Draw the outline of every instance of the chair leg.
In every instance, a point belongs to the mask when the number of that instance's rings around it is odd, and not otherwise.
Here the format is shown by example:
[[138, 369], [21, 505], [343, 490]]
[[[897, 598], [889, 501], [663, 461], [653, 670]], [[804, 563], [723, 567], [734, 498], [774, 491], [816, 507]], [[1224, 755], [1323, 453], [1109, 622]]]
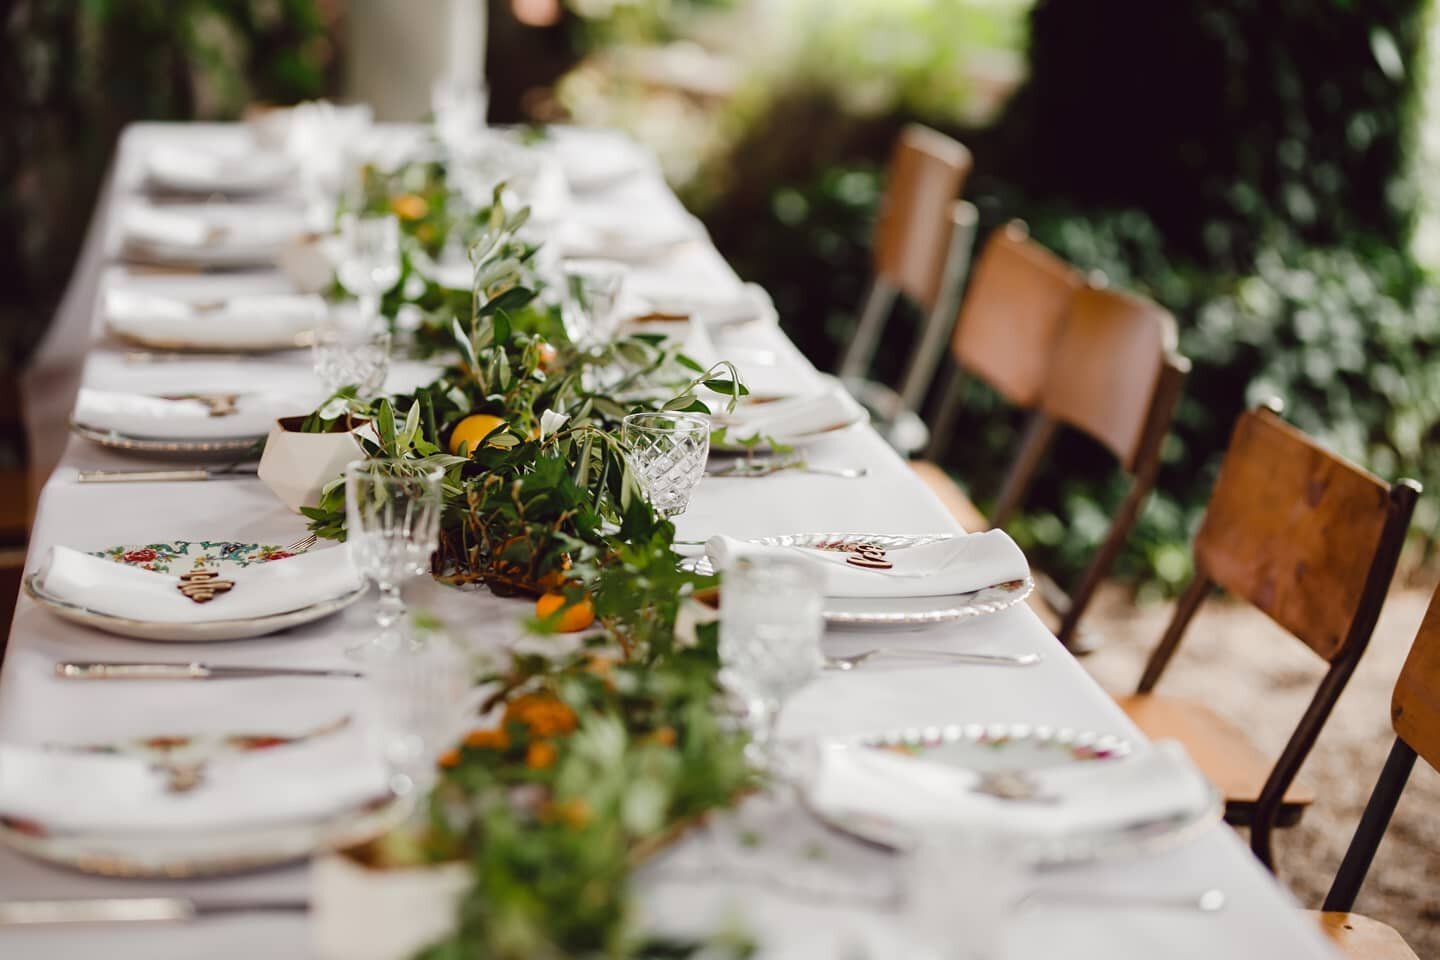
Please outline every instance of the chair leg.
[[1148, 694], [1152, 691], [1176, 651], [1185, 630], [1211, 588], [1211, 582], [1204, 575], [1197, 573], [1179, 600], [1174, 614], [1160, 642], [1152, 653], [1137, 687], [1137, 694]]
[[952, 362], [947, 364], [941, 374], [943, 381], [941, 397], [934, 419], [929, 443], [925, 452], [925, 459], [939, 465], [953, 433], [955, 421], [965, 392], [966, 382], [958, 367]]
[[896, 289], [884, 280], [876, 278], [872, 283], [865, 299], [853, 338], [842, 359], [839, 369], [841, 379], [859, 379], [865, 377], [874, 354], [887, 318], [893, 307], [898, 294]]
[[1105, 539], [1086, 568], [1078, 585], [1070, 594], [1070, 603], [1064, 614], [1057, 637], [1068, 649], [1074, 646], [1079, 622], [1099, 585], [1108, 574], [1117, 556], [1123, 548], [1150, 488], [1144, 481], [1145, 476], [1153, 477], [1152, 471], [1135, 480], [1111, 523]]
[[1049, 446], [1057, 427], [1056, 421], [1037, 409], [1032, 415], [1018, 452], [1008, 472], [991, 518], [992, 528], [1003, 528], [1024, 499], [1030, 484]]
[[1417, 753], [1397, 736], [1353, 837], [1322, 907], [1326, 912], [1350, 912], [1352, 908], [1415, 763]]

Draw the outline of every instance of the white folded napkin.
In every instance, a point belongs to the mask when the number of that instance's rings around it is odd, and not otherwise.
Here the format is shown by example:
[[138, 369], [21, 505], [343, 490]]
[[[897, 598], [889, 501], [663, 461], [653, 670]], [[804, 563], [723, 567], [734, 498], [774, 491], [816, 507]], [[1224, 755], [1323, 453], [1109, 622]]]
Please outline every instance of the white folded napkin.
[[[865, 417], [865, 411], [843, 387], [833, 381], [823, 383], [819, 392], [760, 403], [744, 404], [724, 419], [722, 424], [728, 427], [727, 435], [734, 439], [766, 437], [782, 443], [803, 439], [810, 435], [853, 423]], [[743, 362], [736, 363], [753, 396], [765, 397], [747, 374]], [[722, 346], [717, 352], [722, 356], [729, 356]]]
[[378, 757], [366, 747], [363, 731], [347, 730], [306, 742], [217, 758], [207, 765], [203, 786], [188, 792], [169, 792], [165, 774], [152, 768], [149, 758], [86, 753], [0, 743], [0, 815], [33, 820], [52, 831], [203, 831], [282, 823], [327, 817], [384, 795], [386, 772]]
[[282, 247], [302, 232], [303, 222], [298, 214], [271, 209], [246, 209], [230, 206], [222, 216], [218, 208], [195, 206], [176, 208], [162, 208], [144, 204], [132, 204], [121, 215], [122, 238], [125, 243], [172, 250], [193, 252], [211, 250], [278, 253]]
[[557, 228], [553, 239], [566, 258], [599, 258], [637, 263], [657, 260], [668, 255], [683, 244], [706, 236], [703, 225], [691, 215], [647, 216], [633, 210], [606, 208], [602, 210], [588, 209], [572, 211], [569, 219]]
[[[234, 412], [223, 416], [211, 416], [211, 406], [197, 399], [168, 399], [158, 396], [80, 388], [72, 417], [76, 424], [97, 430], [112, 432], [131, 438], [172, 440], [218, 440], [267, 436], [276, 419], [308, 413], [315, 408], [318, 398], [274, 393], [237, 394]], [[206, 390], [186, 391], [201, 394]]]
[[315, 328], [326, 316], [326, 303], [320, 296], [280, 294], [233, 297], [211, 308], [198, 308], [192, 301], [122, 289], [111, 289], [106, 293], [104, 313], [107, 324], [117, 334], [152, 345], [205, 349], [271, 349], [282, 346], [294, 346], [298, 336]]
[[556, 135], [548, 147], [557, 160], [570, 188], [578, 192], [600, 191], [653, 166], [653, 162], [645, 150], [628, 138], [601, 131], [567, 131]]
[[50, 596], [100, 613], [133, 620], [162, 623], [200, 623], [217, 620], [251, 619], [290, 612], [351, 593], [364, 585], [345, 548], [325, 548], [290, 557], [223, 571], [224, 578], [234, 582], [234, 588], [202, 604], [192, 601], [178, 590], [180, 569], [162, 574], [58, 545], [52, 548], [40, 570], [40, 586]]
[[163, 144], [155, 146], [146, 157], [147, 174], [154, 183], [164, 188], [187, 191], [249, 192], [271, 188], [282, 184], [292, 170], [289, 160], [280, 153], [253, 149], [220, 149], [172, 144]]
[[1029, 574], [1028, 564], [1021, 550], [1003, 530], [993, 530], [981, 533], [963, 534], [929, 543], [916, 544], [888, 550], [885, 559], [893, 565], [890, 569], [863, 568], [848, 563], [850, 553], [801, 547], [768, 545], [724, 536], [711, 537], [706, 544], [706, 552], [717, 570], [723, 570], [742, 557], [778, 556], [797, 557], [814, 564], [824, 571], [826, 596], [856, 598], [949, 596], [973, 591], [997, 584], [1022, 579]]
[[825, 745], [809, 798], [816, 808], [826, 813], [868, 815], [911, 826], [938, 823], [965, 824], [1002, 829], [1024, 836], [1053, 839], [1075, 834], [1118, 829], [1179, 814], [1203, 812], [1212, 802], [1212, 788], [1176, 742], [1163, 742], [1125, 758], [1070, 763], [1046, 769], [1026, 770], [1044, 796], [1058, 798], [1048, 802], [1018, 802], [973, 792], [980, 776], [974, 771], [885, 750], [843, 744]]

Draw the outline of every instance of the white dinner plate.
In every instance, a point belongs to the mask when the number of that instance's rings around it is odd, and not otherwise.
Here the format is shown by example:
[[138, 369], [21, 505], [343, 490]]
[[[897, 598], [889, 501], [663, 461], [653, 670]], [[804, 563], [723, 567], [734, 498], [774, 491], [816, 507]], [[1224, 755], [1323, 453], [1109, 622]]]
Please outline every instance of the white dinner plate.
[[[826, 597], [823, 601], [823, 615], [828, 624], [838, 626], [911, 626], [958, 621], [997, 613], [1023, 602], [1035, 588], [1033, 577], [1026, 577], [1020, 580], [1007, 581], [967, 593], [930, 597], [861, 598]], [[949, 538], [947, 534], [905, 535], [843, 533], [813, 533], [756, 538], [749, 541], [760, 545], [788, 547], [813, 547], [845, 541], [861, 542], [892, 550], [935, 542]], [[709, 575], [715, 572], [711, 559], [702, 555], [694, 560], [692, 566], [696, 574]]]
[[108, 449], [145, 456], [200, 460], [235, 459], [240, 458], [254, 460], [260, 457], [260, 447], [267, 434], [230, 438], [195, 439], [191, 438], [151, 438], [130, 436], [116, 431], [93, 427], [71, 421], [70, 428], [74, 434]]
[[[115, 616], [64, 600], [47, 592], [35, 571], [24, 579], [26, 593], [57, 617], [114, 634], [145, 640], [173, 642], [208, 642], [258, 637], [308, 623], [341, 611], [365, 595], [366, 585], [335, 597], [325, 598], [295, 610], [260, 617], [211, 620], [185, 623], [147, 621]], [[283, 559], [291, 554], [277, 546], [226, 541], [180, 541], [161, 543], [119, 545], [94, 554], [161, 573], [180, 573], [197, 565], [197, 558], [204, 556], [203, 566], [226, 575], [253, 564]]]
[[[937, 726], [888, 730], [850, 739], [852, 743], [924, 757], [927, 761], [985, 773], [1020, 773], [1064, 765], [1114, 762], [1131, 754], [1133, 746], [1125, 739], [1114, 735], [1041, 725], [999, 723]], [[1150, 855], [1183, 844], [1220, 821], [1224, 801], [1212, 787], [1191, 809], [1114, 829], [1029, 839], [1024, 845], [1024, 857], [1034, 865], [1049, 866], [1129, 856]], [[917, 839], [913, 828], [879, 815], [827, 811], [806, 800], [806, 809], [829, 826], [875, 846], [899, 852], [908, 849]]]
[[146, 173], [149, 186], [162, 191], [203, 195], [222, 194], [232, 196], [245, 195], [277, 190], [285, 186], [295, 175], [294, 165], [282, 152], [254, 149], [243, 151], [216, 152], [197, 149], [158, 147], [146, 158]]
[[0, 817], [0, 842], [36, 860], [91, 874], [127, 878], [173, 878], [206, 877], [252, 871], [304, 860], [326, 850], [339, 849], [371, 841], [403, 821], [411, 804], [389, 796], [325, 817], [223, 830], [185, 831], [161, 830], [129, 831], [55, 831], [33, 821]]

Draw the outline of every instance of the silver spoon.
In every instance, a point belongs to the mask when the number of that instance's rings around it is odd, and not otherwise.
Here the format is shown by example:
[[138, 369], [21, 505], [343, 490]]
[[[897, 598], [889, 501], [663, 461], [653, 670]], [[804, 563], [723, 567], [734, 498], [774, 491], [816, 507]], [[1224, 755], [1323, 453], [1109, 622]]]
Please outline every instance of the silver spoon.
[[1164, 909], [1193, 910], [1204, 913], [1215, 913], [1223, 910], [1227, 903], [1227, 896], [1222, 890], [1213, 888], [1197, 894], [1147, 894], [1101, 893], [1085, 891], [1043, 890], [1031, 891], [1023, 900], [1095, 906], [1134, 907]]
[[826, 667], [842, 671], [853, 670], [874, 657], [885, 656], [937, 660], [971, 664], [1014, 666], [1030, 666], [1040, 663], [1044, 657], [1037, 653], [1009, 654], [965, 653], [949, 651], [933, 651], [902, 648], [882, 648], [851, 655], [826, 658]]

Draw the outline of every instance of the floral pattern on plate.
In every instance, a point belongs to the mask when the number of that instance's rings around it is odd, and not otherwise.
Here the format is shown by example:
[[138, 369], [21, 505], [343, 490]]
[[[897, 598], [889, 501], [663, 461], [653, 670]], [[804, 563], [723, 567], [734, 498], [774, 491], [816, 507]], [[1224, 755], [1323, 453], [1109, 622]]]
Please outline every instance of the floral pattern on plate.
[[936, 761], [974, 770], [1037, 769], [1065, 764], [1112, 760], [1131, 753], [1131, 743], [1116, 736], [1069, 729], [1019, 724], [971, 724], [898, 730], [861, 738], [864, 745], [912, 756], [925, 756]]
[[118, 545], [91, 553], [95, 556], [161, 573], [181, 572], [193, 569], [217, 569], [224, 573], [227, 568], [238, 569], [261, 563], [289, 558], [297, 554], [280, 546], [267, 544], [212, 540], [192, 541], [180, 540], [176, 541], [135, 545]]
[[291, 734], [249, 732], [222, 734], [165, 734], [86, 744], [50, 743], [48, 749], [82, 753], [113, 755], [130, 755], [168, 762], [199, 762], [230, 754], [251, 753], [278, 747], [304, 743], [343, 730], [351, 724], [351, 718], [348, 714], [316, 728]]

